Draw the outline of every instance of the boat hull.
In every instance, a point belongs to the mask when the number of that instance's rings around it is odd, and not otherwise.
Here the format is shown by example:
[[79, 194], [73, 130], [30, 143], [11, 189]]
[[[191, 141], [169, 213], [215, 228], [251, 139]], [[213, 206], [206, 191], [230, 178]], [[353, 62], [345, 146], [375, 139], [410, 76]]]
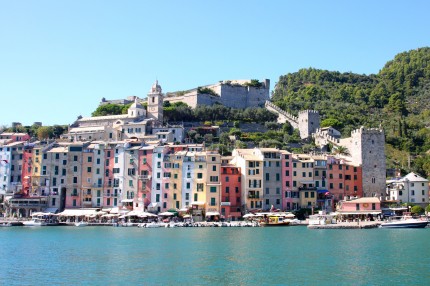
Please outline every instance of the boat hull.
[[424, 228], [426, 227], [428, 223], [427, 221], [424, 221], [422, 222], [401, 223], [387, 223], [381, 224], [381, 228]]
[[259, 224], [261, 225], [260, 226], [264, 227], [285, 226], [289, 226], [290, 224], [289, 222], [285, 222], [273, 223], [267, 223], [263, 222]]

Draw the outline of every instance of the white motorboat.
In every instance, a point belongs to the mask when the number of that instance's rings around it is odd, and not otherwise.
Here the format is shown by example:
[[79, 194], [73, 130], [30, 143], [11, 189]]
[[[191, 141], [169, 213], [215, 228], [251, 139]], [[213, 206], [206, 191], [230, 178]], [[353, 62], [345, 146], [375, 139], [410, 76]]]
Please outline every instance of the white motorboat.
[[32, 214], [32, 219], [28, 221], [24, 221], [21, 223], [25, 226], [55, 226], [59, 225], [59, 223], [55, 214], [49, 213], [41, 213], [40, 212]]
[[75, 225], [77, 227], [84, 227], [90, 225], [88, 223], [84, 221], [79, 221], [81, 222], [75, 222], [74, 226]]
[[309, 216], [308, 223], [310, 225], [322, 225], [335, 224], [336, 222], [335, 218], [334, 220], [334, 215], [327, 214], [323, 214], [321, 211], [321, 213]]
[[28, 221], [24, 221], [21, 223], [25, 226], [43, 226], [47, 225], [44, 220], [37, 218], [32, 218], [34, 219]]
[[402, 217], [393, 217], [387, 222], [382, 223], [380, 226], [382, 228], [425, 228], [428, 224], [428, 220], [426, 219], [419, 219], [413, 218], [410, 216], [404, 216]]

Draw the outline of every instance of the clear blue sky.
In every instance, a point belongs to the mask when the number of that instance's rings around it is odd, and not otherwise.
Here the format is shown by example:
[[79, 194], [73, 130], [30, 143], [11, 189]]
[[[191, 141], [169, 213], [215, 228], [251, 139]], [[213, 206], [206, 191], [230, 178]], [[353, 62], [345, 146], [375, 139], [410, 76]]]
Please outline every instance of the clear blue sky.
[[309, 67], [368, 74], [378, 72], [396, 53], [430, 45], [430, 26], [429, 21], [430, 1], [284, 1], [219, 0], [215, 1], [162, 1], [111, 1], [103, 0], [43, 1], [0, 0], [0, 125], [9, 125], [16, 120], [27, 126], [38, 120], [47, 125], [72, 123], [78, 115], [88, 116], [96, 109], [101, 98], [114, 99], [135, 95], [144, 97], [157, 77], [164, 91], [184, 90], [229, 79], [271, 79], [272, 88], [281, 75]]

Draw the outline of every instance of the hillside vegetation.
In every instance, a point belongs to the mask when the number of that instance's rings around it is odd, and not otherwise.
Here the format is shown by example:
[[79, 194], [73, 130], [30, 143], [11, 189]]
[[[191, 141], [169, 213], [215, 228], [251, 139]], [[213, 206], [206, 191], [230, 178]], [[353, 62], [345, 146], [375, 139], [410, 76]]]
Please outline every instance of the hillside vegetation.
[[[333, 126], [340, 130], [343, 136], [349, 136], [351, 131], [361, 126], [376, 127], [382, 124], [386, 134], [387, 152], [387, 168], [399, 167], [407, 171], [414, 170], [424, 176], [430, 177], [430, 154], [426, 153], [430, 148], [430, 48], [426, 47], [398, 54], [381, 69], [378, 74], [364, 75], [315, 69], [302, 69], [297, 72], [281, 76], [273, 92], [272, 101], [281, 108], [295, 114], [304, 109], [314, 109], [319, 111], [322, 117], [321, 126]], [[411, 168], [408, 167], [410, 158], [412, 163]]]

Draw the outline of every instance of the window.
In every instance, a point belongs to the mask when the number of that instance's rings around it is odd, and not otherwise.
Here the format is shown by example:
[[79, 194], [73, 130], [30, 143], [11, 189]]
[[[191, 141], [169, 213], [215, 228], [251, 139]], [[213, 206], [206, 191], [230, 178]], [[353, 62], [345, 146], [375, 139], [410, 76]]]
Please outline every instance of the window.
[[339, 189], [342, 189], [343, 187], [343, 183], [339, 183]]
[[164, 198], [167, 199], [167, 195], [169, 194], [165, 193], [164, 194]]
[[90, 173], [92, 172], [92, 168], [91, 167], [87, 167], [87, 172]]
[[216, 198], [211, 198], [211, 204], [210, 202], [211, 206], [215, 206], [216, 204]]
[[266, 179], [265, 177], [266, 181], [268, 181], [270, 180], [270, 175], [271, 174], [267, 173], [265, 175]]
[[78, 182], [77, 178], [78, 179], [77, 177], [73, 177], [73, 183], [76, 184], [77, 184], [77, 180]]
[[203, 177], [203, 173], [197, 173], [197, 177], [198, 179], [202, 179]]
[[315, 196], [315, 192], [310, 192], [311, 198], [314, 198]]
[[308, 198], [309, 196], [309, 192], [305, 192], [305, 198]]
[[265, 202], [266, 205], [269, 205], [270, 204], [270, 200], [268, 199], [266, 199]]
[[88, 157], [88, 159], [87, 159], [89, 163], [92, 162], [92, 157]]
[[330, 183], [329, 186], [330, 189], [333, 189], [333, 183]]
[[285, 175], [285, 176], [289, 176], [290, 175], [288, 170], [286, 170]]
[[229, 193], [229, 187], [226, 187], [225, 192], [228, 193]]
[[280, 181], [280, 174], [278, 173], [276, 173], [276, 181]]
[[198, 195], [196, 192], [194, 195], [194, 201], [198, 201]]
[[229, 177], [227, 175], [225, 178], [226, 182], [229, 182]]
[[266, 194], [270, 194], [270, 189], [268, 188], [266, 188]]
[[216, 171], [216, 169], [217, 169], [215, 165], [212, 167], [213, 172], [214, 171]]
[[190, 182], [187, 182], [186, 184], [186, 188], [189, 189], [190, 189]]
[[169, 183], [165, 183], [165, 189], [169, 189]]
[[217, 189], [215, 186], [211, 186], [210, 188], [210, 192], [215, 193], [216, 193]]
[[156, 194], [156, 202], [160, 202], [160, 194]]

